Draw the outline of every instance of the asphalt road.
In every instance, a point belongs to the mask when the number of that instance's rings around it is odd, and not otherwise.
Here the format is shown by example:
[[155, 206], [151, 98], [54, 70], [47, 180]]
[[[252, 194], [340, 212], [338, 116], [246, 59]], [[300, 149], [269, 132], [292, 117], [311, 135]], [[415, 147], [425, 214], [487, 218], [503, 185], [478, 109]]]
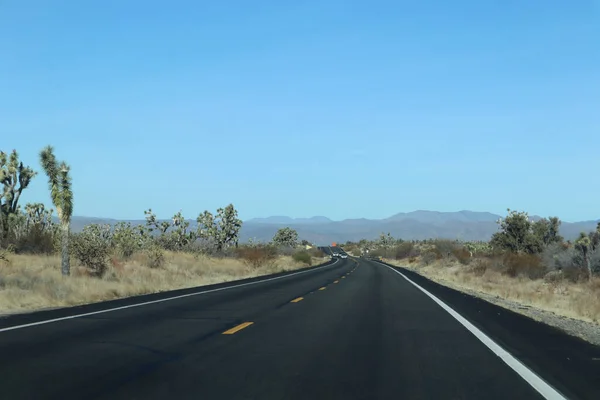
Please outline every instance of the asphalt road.
[[[168, 300], [173, 294], [164, 294], [83, 307], [11, 317], [0, 320], [0, 398], [5, 399], [421, 399], [526, 399], [561, 398], [554, 389], [558, 387], [566, 398], [600, 399], [600, 362], [586, 364], [578, 358], [582, 352], [592, 360], [597, 350], [554, 331], [550, 334], [576, 359], [574, 363], [558, 360], [552, 351], [541, 352], [552, 359], [544, 360], [539, 348], [526, 352], [500, 334], [499, 344], [519, 354], [512, 354], [534, 366], [535, 372], [512, 363], [511, 355], [502, 353], [465, 326], [433, 299], [394, 270], [378, 263], [357, 259], [339, 259], [332, 265], [262, 280], [245, 281], [242, 286], [227, 288], [235, 283], [177, 292], [178, 298]], [[485, 309], [486, 318], [479, 311], [477, 327], [493, 326], [496, 311]], [[539, 324], [525, 329], [533, 337], [548, 334]], [[551, 344], [538, 339], [541, 347]], [[69, 318], [82, 312], [89, 315]]]

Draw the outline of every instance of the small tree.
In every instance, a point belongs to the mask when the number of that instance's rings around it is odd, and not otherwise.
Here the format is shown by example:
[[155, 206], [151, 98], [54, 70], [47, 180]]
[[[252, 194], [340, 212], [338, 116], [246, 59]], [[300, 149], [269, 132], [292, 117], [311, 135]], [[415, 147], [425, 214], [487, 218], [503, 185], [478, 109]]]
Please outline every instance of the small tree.
[[491, 239], [491, 244], [496, 247], [517, 253], [526, 251], [528, 239], [531, 232], [531, 222], [526, 212], [520, 212], [508, 210], [508, 214], [506, 218], [502, 218], [497, 221], [500, 227], [500, 232], [494, 233]]
[[62, 274], [66, 276], [70, 274], [69, 242], [70, 228], [70, 224], [73, 211], [73, 195], [71, 183], [70, 168], [64, 161], [59, 164], [54, 155], [54, 150], [52, 146], [46, 146], [40, 153], [40, 158], [41, 164], [48, 178], [48, 182], [52, 201], [56, 209], [61, 225], [62, 247], [62, 259], [61, 268]]
[[231, 203], [224, 208], [218, 208], [216, 217], [208, 211], [205, 211], [197, 217], [198, 229], [197, 236], [203, 239], [213, 242], [217, 251], [222, 251], [226, 246], [234, 245], [237, 249], [239, 240], [239, 232], [243, 223], [238, 217], [237, 211]]
[[286, 228], [281, 228], [277, 231], [272, 240], [273, 243], [278, 246], [287, 246], [293, 248], [297, 246], [298, 242], [298, 235], [297, 231], [289, 227], [284, 227]]
[[22, 193], [28, 186], [37, 173], [32, 170], [29, 166], [25, 167], [19, 160], [18, 153], [14, 149], [8, 158], [6, 153], [0, 151], [0, 179], [3, 189], [0, 193], [0, 243], [7, 238], [9, 230], [9, 220], [11, 215], [13, 216], [19, 213], [18, 205], [19, 199]]

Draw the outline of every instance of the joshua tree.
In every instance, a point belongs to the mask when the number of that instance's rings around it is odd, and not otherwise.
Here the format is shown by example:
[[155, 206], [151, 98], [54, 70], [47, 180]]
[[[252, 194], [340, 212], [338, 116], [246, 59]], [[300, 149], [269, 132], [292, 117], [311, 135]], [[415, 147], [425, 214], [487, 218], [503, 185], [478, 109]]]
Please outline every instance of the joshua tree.
[[64, 161], [59, 163], [54, 154], [54, 150], [52, 146], [46, 146], [40, 153], [40, 162], [48, 178], [48, 183], [52, 201], [56, 209], [60, 221], [62, 241], [62, 259], [61, 268], [63, 276], [70, 275], [69, 241], [70, 231], [70, 224], [73, 211], [73, 194], [70, 173], [70, 168]]
[[0, 151], [0, 183], [2, 187], [0, 194], [0, 239], [4, 239], [8, 234], [10, 217], [19, 214], [18, 207], [19, 199], [24, 189], [26, 189], [33, 178], [36, 174], [29, 166], [25, 166], [19, 160], [18, 153], [14, 149], [8, 157], [6, 153]]

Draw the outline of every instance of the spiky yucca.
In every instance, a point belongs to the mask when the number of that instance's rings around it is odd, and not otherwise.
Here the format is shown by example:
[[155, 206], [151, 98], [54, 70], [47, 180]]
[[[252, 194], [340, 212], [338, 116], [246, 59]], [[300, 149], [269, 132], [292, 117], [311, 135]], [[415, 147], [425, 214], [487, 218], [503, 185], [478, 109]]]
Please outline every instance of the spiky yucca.
[[59, 163], [54, 154], [54, 150], [52, 146], [46, 146], [40, 153], [40, 162], [48, 178], [48, 182], [52, 201], [56, 209], [60, 221], [62, 241], [62, 257], [61, 270], [63, 275], [70, 275], [69, 239], [70, 233], [70, 224], [73, 211], [73, 196], [70, 173], [70, 168], [64, 161]]

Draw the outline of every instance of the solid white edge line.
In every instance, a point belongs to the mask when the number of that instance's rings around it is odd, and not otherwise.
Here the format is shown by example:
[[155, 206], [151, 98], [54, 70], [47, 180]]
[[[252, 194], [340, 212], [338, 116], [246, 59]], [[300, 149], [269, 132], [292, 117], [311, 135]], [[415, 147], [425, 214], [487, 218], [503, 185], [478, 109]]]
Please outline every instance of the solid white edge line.
[[226, 287], [212, 289], [171, 297], [123, 306], [85, 313], [62, 317], [46, 320], [4, 328], [0, 328], [0, 332], [9, 331], [39, 325], [47, 324], [60, 321], [72, 319], [115, 311], [163, 302], [194, 296], [241, 287], [286, 278], [297, 275], [315, 271], [335, 265], [339, 260], [336, 259], [332, 264], [322, 266], [311, 269], [282, 276], [264, 279]]
[[551, 400], [568, 400], [565, 397], [522, 363], [494, 341], [453, 309], [438, 298], [411, 280], [399, 271], [385, 264], [379, 263], [400, 275], [406, 280], [420, 290], [434, 301], [459, 322], [494, 353], [505, 363], [525, 380], [531, 386], [546, 399]]

